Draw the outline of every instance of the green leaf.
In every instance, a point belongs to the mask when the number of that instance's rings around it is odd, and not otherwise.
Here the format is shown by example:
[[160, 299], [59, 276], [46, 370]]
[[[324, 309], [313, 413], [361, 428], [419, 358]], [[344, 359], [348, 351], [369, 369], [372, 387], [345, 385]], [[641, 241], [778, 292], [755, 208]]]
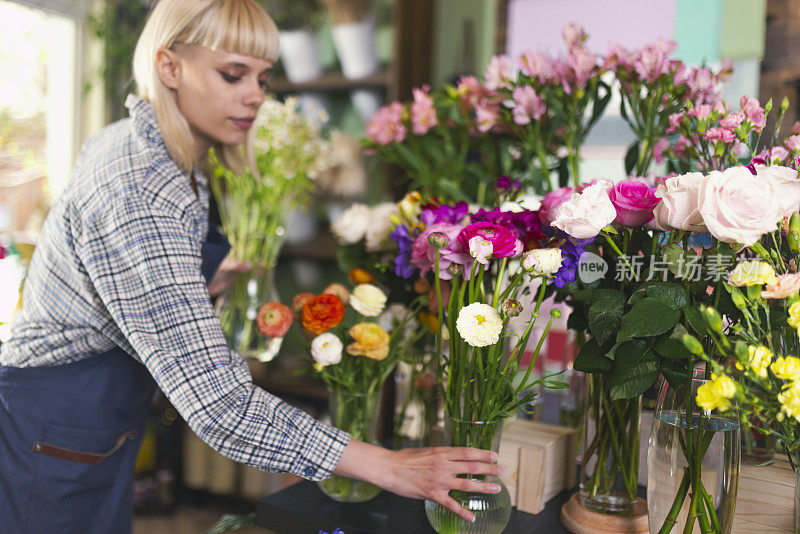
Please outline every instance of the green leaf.
[[680, 275], [681, 271], [685, 265], [684, 252], [683, 248], [678, 244], [672, 243], [662, 247], [662, 253], [663, 259], [667, 262], [669, 271], [676, 275]]
[[584, 345], [576, 357], [573, 366], [574, 369], [586, 373], [609, 373], [614, 365], [612, 361], [605, 356], [605, 352], [598, 344], [596, 338], [590, 338]]
[[567, 321], [567, 325], [568, 329], [575, 331], [586, 331], [588, 327], [587, 320], [582, 308], [581, 309], [575, 308], [570, 314]]
[[[624, 160], [626, 175], [631, 175], [638, 160], [639, 152], [639, 141], [637, 140], [632, 143], [627, 152]], [[624, 109], [624, 102], [622, 105], [622, 109]]]
[[661, 300], [673, 309], [678, 310], [684, 308], [688, 305], [688, 301], [685, 290], [682, 285], [675, 283], [662, 282], [647, 286], [645, 291], [647, 298], [653, 298]]
[[646, 391], [657, 379], [659, 372], [659, 360], [647, 342], [640, 340], [630, 340], [620, 345], [617, 349], [613, 368], [611, 375], [609, 392], [612, 400], [616, 400], [636, 397]]
[[680, 312], [669, 307], [660, 300], [648, 298], [640, 301], [627, 313], [622, 317], [621, 328], [617, 335], [617, 341], [622, 341], [633, 338], [654, 336], [666, 332], [676, 324], [680, 318]]
[[658, 340], [653, 347], [658, 354], [666, 358], [675, 360], [686, 359], [691, 359], [692, 355], [683, 343], [682, 338], [684, 331], [680, 338], [676, 337], [665, 337]]
[[707, 330], [707, 325], [705, 320], [702, 316], [702, 313], [696, 308], [685, 308], [684, 313], [687, 321], [690, 327], [699, 335], [704, 336]]
[[690, 368], [683, 362], [672, 360], [663, 360], [661, 364], [661, 372], [672, 387], [676, 389], [687, 384], [691, 377], [690, 372]]
[[588, 316], [588, 323], [589, 329], [593, 335], [601, 345], [612, 339], [617, 331], [619, 330], [620, 322], [624, 312], [624, 304], [617, 299], [612, 297], [610, 298], [600, 298], [591, 305]]

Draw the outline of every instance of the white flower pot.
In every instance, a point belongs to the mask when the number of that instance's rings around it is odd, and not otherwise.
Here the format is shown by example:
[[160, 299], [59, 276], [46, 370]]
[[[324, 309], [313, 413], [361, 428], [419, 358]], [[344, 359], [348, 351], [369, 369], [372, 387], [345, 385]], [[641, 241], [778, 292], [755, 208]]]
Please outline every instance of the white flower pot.
[[281, 48], [280, 54], [287, 77], [292, 83], [303, 83], [319, 77], [322, 72], [319, 60], [315, 36], [309, 29], [299, 29], [301, 30], [281, 31], [279, 35]]
[[382, 103], [382, 97], [379, 91], [374, 89], [356, 89], [351, 92], [351, 98], [353, 105], [362, 121], [365, 124], [369, 123], [373, 116], [378, 110]]
[[372, 19], [368, 19], [359, 23], [339, 24], [332, 26], [332, 32], [334, 43], [340, 62], [345, 77], [352, 79], [361, 78], [375, 73], [379, 66], [375, 49], [374, 34], [374, 23]]

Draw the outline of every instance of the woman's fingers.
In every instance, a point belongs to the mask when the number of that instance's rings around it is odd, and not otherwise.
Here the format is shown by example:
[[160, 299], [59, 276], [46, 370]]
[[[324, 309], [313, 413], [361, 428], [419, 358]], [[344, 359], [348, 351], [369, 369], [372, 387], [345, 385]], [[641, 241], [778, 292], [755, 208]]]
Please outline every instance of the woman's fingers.
[[455, 470], [455, 474], [489, 475], [502, 476], [502, 469], [496, 464], [480, 462], [453, 462], [452, 466]]
[[462, 506], [445, 492], [445, 493], [434, 500], [463, 519], [468, 522], [474, 522], [475, 518], [474, 514]]
[[496, 494], [500, 492], [502, 488], [498, 484], [469, 479], [464, 479], [458, 478], [452, 483], [453, 489], [468, 492], [475, 492], [491, 494]]
[[492, 463], [498, 460], [497, 454], [495, 452], [486, 450], [469, 447], [442, 447], [448, 459], [458, 461], [468, 461]]

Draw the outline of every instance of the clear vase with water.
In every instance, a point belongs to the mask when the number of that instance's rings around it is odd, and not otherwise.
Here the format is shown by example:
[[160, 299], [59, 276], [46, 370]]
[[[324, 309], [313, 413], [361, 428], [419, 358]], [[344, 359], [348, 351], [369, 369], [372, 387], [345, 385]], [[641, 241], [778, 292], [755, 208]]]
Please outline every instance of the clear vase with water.
[[[505, 528], [511, 516], [511, 502], [509, 492], [499, 477], [487, 475], [459, 475], [462, 477], [500, 485], [501, 491], [497, 494], [490, 494], [453, 490], [449, 493], [452, 498], [475, 514], [475, 521], [471, 524], [435, 501], [425, 500], [425, 510], [429, 523], [438, 534], [500, 534]], [[486, 422], [464, 420], [445, 417], [445, 442], [452, 446], [468, 446], [498, 452], [499, 448], [503, 419]]]
[[650, 533], [666, 534], [670, 532], [723, 534], [731, 532], [738, 486], [740, 454], [740, 428], [734, 416], [705, 411], [696, 404], [697, 388], [706, 382], [704, 371], [695, 370], [694, 378], [684, 386], [675, 389], [665, 380], [659, 394], [648, 449], [648, 514]]

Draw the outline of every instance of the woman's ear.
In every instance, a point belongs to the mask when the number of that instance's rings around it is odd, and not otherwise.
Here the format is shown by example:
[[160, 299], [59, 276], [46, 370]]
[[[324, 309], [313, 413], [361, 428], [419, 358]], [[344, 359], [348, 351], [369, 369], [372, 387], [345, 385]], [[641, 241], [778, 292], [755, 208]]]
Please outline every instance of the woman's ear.
[[178, 89], [178, 83], [180, 75], [180, 66], [176, 54], [171, 50], [164, 48], [157, 50], [155, 60], [159, 77], [162, 83], [168, 88], [174, 90]]

